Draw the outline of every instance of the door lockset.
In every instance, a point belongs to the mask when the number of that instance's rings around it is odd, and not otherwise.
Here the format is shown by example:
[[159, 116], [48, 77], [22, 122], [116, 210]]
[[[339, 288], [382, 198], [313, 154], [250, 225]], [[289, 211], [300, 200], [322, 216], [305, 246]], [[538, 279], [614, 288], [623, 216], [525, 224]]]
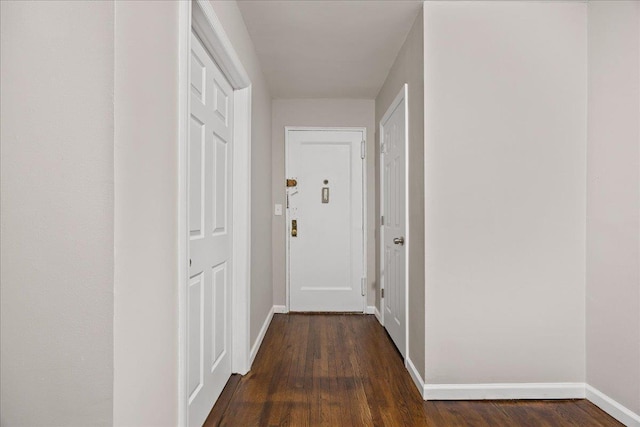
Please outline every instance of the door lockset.
[[297, 220], [293, 219], [295, 220], [292, 220], [291, 231], [291, 236], [293, 237], [297, 237]]

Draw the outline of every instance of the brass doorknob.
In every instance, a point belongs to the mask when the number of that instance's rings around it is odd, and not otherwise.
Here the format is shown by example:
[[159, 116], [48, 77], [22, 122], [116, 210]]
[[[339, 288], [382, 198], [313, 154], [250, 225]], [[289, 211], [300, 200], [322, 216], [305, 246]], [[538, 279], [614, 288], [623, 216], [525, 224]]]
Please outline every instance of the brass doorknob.
[[404, 237], [398, 237], [393, 239], [393, 243], [399, 245], [404, 245]]

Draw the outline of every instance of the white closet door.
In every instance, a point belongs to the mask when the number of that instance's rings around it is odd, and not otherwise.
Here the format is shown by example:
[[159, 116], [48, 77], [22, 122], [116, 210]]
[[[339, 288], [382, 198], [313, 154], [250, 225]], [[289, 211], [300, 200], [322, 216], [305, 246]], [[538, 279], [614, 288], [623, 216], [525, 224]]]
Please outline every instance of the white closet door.
[[187, 297], [188, 316], [187, 320], [188, 426], [201, 426], [209, 413], [231, 374], [231, 342], [232, 204], [232, 132], [233, 90], [196, 35], [192, 34], [191, 44], [190, 105], [191, 112], [189, 136], [189, 245], [190, 261]]

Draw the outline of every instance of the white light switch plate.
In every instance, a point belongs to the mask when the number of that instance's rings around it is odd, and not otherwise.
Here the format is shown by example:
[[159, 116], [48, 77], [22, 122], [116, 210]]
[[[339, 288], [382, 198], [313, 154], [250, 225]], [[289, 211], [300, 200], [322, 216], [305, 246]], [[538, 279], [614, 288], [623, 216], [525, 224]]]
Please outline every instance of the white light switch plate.
[[279, 216], [281, 216], [283, 212], [282, 209], [282, 204], [275, 204], [274, 211], [274, 215]]

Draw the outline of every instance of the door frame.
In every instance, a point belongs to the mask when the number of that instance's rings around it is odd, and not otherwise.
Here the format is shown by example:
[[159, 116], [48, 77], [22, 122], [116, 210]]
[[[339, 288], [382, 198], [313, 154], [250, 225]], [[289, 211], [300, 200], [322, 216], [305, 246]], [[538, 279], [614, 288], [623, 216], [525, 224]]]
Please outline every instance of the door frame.
[[[409, 231], [409, 192], [408, 188], [409, 178], [409, 122], [408, 99], [408, 84], [404, 83], [398, 94], [388, 108], [379, 123], [379, 149], [380, 179], [379, 196], [381, 212], [384, 205], [384, 154], [382, 149], [384, 142], [383, 123], [386, 122], [400, 104], [404, 101], [405, 117], [405, 139], [404, 143], [405, 147], [405, 211], [405, 242], [404, 246], [405, 250], [405, 324], [405, 365], [409, 355], [409, 335], [408, 331], [409, 309], [408, 303], [409, 297], [409, 245], [411, 237]], [[380, 289], [383, 290], [386, 284], [383, 274], [384, 258], [384, 227], [380, 221], [380, 244], [379, 248], [380, 254], [379, 274], [381, 278], [381, 284]], [[380, 322], [384, 327], [385, 321], [384, 298], [380, 297]]]
[[251, 81], [210, 3], [206, 0], [179, 1], [178, 4], [178, 137], [178, 200], [177, 247], [178, 285], [177, 293], [178, 305], [178, 426], [186, 426], [187, 422], [187, 309], [187, 296], [189, 248], [188, 209], [188, 138], [190, 114], [189, 94], [191, 35], [192, 27], [234, 90], [233, 138], [232, 157], [232, 210], [234, 218], [232, 241], [232, 268], [231, 275], [232, 285], [231, 360], [233, 373], [247, 374], [251, 366], [250, 353], [250, 268], [251, 200]]
[[[366, 127], [315, 127], [285, 126], [285, 179], [288, 179], [289, 163], [289, 131], [348, 131], [361, 132], [364, 143], [364, 153], [362, 173], [362, 177], [363, 195], [362, 200], [363, 208], [362, 213], [363, 217], [362, 219], [363, 245], [362, 249], [363, 261], [363, 269], [364, 291], [362, 312], [366, 314], [368, 289], [367, 282], [367, 189], [366, 156], [366, 144], [367, 138], [366, 131]], [[287, 314], [290, 310], [290, 237], [288, 229], [288, 225], [290, 220], [289, 211], [287, 202], [285, 202], [286, 211], [285, 220], [285, 281], [286, 285], [285, 308]], [[288, 196], [285, 193], [285, 201]], [[285, 192], [289, 191], [285, 187]]]

